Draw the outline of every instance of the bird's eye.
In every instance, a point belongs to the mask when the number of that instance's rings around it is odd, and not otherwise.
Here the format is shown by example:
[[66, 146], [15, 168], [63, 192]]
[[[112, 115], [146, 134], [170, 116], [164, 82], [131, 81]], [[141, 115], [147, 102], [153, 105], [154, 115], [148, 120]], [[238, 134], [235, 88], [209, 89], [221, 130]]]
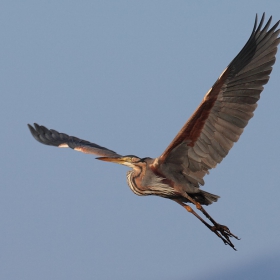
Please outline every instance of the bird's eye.
[[131, 162], [135, 163], [140, 161], [140, 159], [135, 157], [131, 157]]

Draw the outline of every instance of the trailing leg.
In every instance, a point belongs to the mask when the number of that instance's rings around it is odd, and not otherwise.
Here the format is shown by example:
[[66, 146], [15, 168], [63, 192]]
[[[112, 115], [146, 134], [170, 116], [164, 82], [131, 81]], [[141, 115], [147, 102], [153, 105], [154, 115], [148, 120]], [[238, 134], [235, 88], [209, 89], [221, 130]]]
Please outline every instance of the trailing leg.
[[189, 212], [191, 213], [203, 223], [209, 229], [213, 232], [220, 238], [222, 239], [225, 245], [229, 245], [230, 246], [235, 250], [236, 250], [233, 244], [230, 240], [229, 237], [233, 237], [237, 239], [239, 239], [239, 238], [232, 234], [227, 227], [219, 224], [208, 214], [200, 204], [196, 202], [191, 198], [191, 202], [195, 204], [197, 209], [201, 211], [213, 224], [213, 227], [209, 224], [198, 215], [189, 205], [185, 204], [179, 200], [175, 199], [173, 200], [175, 201], [183, 207]]

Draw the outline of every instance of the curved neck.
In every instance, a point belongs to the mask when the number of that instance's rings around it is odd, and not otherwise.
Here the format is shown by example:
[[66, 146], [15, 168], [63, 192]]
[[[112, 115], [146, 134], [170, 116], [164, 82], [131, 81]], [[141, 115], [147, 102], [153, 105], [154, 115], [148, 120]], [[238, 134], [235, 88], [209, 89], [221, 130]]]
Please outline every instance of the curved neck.
[[141, 184], [142, 179], [145, 174], [146, 168], [146, 163], [144, 162], [142, 163], [137, 165], [131, 170], [127, 172], [127, 182], [131, 190], [136, 194], [140, 196], [147, 195], [148, 195], [147, 191], [145, 191]]

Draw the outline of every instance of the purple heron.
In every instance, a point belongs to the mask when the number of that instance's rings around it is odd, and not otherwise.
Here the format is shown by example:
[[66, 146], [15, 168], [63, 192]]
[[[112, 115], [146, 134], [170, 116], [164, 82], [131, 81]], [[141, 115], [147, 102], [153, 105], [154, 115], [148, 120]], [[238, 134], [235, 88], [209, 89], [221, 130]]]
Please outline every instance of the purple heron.
[[[279, 22], [269, 29], [271, 17], [264, 26], [264, 13], [259, 24], [256, 16], [253, 30], [247, 42], [243, 48], [222, 73], [218, 79], [204, 97], [201, 103], [196, 110], [163, 153], [158, 158], [142, 158], [132, 155], [122, 156], [104, 147], [39, 125], [35, 123], [34, 127], [28, 125], [31, 133], [36, 140], [43, 144], [60, 147], [68, 147], [81, 152], [101, 156], [96, 159], [117, 163], [133, 168], [127, 174], [127, 182], [131, 190], [139, 196], [154, 195], [170, 199], [178, 203], [195, 216], [207, 227], [219, 237], [225, 244], [235, 248], [230, 238], [237, 238], [227, 227], [216, 222], [205, 210], [202, 205], [209, 205], [218, 200], [219, 196], [199, 189], [204, 185], [204, 176], [213, 168], [222, 161], [242, 133], [244, 128], [252, 117], [264, 85], [268, 82], [272, 67], [275, 62], [275, 57], [280, 40], [278, 36], [280, 31], [277, 27]], [[205, 221], [189, 204], [193, 204], [197, 210], [201, 211], [211, 223]]]

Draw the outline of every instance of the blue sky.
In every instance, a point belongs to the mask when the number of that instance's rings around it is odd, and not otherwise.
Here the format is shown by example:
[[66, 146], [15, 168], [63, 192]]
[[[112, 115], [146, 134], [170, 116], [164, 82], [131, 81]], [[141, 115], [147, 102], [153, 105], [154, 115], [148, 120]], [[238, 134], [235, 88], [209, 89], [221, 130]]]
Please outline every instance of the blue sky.
[[58, 149], [41, 145], [32, 138], [25, 124], [36, 122], [50, 128], [94, 142], [123, 154], [135, 154], [140, 157], [160, 155], [196, 108], [207, 91], [246, 42], [252, 30], [256, 13], [273, 17], [273, 23], [280, 19], [280, 1], [156, 1], [2, 1], [0, 7], [0, 56], [1, 122], [0, 199], [1, 224], [0, 235], [1, 260], [0, 279], [18, 279], [136, 279], [226, 279], [242, 279], [240, 275], [263, 279], [262, 272], [270, 279], [277, 279], [280, 259], [279, 182], [278, 176], [280, 163], [279, 138], [280, 69], [279, 54], [269, 82], [266, 86], [254, 116], [240, 139], [220, 165], [205, 178], [205, 190], [220, 195], [221, 199], [206, 209], [217, 221], [228, 226], [241, 240], [235, 242], [237, 252], [226, 246], [196, 219], [172, 201], [156, 197], [138, 197], [131, 192], [126, 183], [126, 167], [98, 161], [94, 157], [66, 149]]

